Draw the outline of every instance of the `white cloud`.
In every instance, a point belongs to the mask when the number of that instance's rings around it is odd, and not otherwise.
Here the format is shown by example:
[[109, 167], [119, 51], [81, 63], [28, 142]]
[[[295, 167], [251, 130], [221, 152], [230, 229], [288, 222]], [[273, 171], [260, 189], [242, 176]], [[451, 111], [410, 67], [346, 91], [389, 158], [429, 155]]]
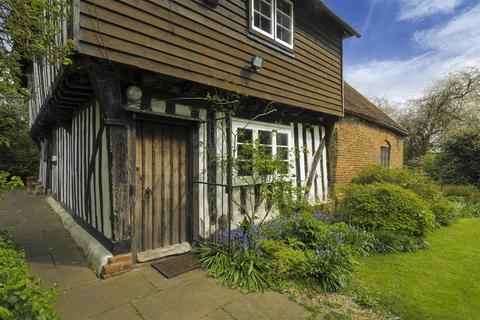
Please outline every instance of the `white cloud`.
[[405, 21], [419, 20], [433, 15], [443, 13], [441, 14], [451, 13], [455, 8], [461, 4], [465, 0], [399, 0], [400, 10], [397, 19], [401, 21], [407, 20]]
[[385, 96], [393, 101], [404, 102], [409, 99], [419, 97], [425, 89], [435, 81], [454, 71], [471, 66], [480, 66], [480, 18], [480, 4], [477, 5], [463, 12], [444, 24], [428, 29], [416, 32], [413, 36], [414, 44], [426, 50], [424, 54], [403, 60], [394, 60], [372, 61], [365, 64], [350, 66], [346, 66], [345, 76], [348, 81], [367, 96]]

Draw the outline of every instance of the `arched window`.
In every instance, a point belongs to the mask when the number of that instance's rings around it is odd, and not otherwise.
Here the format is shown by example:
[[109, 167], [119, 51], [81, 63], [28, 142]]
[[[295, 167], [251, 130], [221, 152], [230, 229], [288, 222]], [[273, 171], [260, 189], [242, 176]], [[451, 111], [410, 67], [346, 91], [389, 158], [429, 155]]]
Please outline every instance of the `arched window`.
[[391, 149], [390, 144], [388, 141], [384, 141], [384, 142], [381, 147], [380, 154], [380, 164], [385, 167], [389, 167], [390, 165], [390, 151]]

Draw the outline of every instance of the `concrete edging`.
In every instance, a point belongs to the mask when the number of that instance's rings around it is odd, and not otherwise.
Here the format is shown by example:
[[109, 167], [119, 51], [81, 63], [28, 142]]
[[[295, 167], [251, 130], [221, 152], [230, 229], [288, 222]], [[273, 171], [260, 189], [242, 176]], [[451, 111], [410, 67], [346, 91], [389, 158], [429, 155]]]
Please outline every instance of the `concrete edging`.
[[97, 240], [81, 227], [70, 215], [63, 207], [63, 206], [52, 197], [48, 195], [46, 201], [58, 215], [61, 219], [64, 227], [70, 234], [72, 238], [76, 243], [84, 252], [90, 264], [98, 276], [100, 276], [102, 272], [102, 267], [108, 263], [108, 258], [114, 255], [108, 250]]

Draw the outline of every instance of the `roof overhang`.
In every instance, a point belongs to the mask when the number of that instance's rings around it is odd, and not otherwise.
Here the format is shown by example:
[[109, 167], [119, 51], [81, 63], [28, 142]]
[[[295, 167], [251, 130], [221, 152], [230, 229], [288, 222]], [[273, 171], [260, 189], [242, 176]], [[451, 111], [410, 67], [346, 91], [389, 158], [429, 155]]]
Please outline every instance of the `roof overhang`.
[[326, 13], [329, 16], [335, 21], [342, 26], [345, 32], [344, 37], [344, 38], [348, 38], [354, 36], [358, 38], [362, 36], [361, 35], [356, 29], [351, 26], [336, 14], [323, 0], [316, 0], [316, 3], [320, 5], [320, 6]]

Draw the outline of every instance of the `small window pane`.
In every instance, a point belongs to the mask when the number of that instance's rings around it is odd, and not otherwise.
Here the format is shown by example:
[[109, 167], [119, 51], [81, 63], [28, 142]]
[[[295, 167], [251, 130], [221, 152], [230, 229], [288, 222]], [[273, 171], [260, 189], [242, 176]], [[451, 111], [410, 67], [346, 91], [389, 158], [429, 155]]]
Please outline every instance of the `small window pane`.
[[271, 5], [271, 0], [268, 1], [262, 0], [261, 3], [260, 11], [262, 15], [265, 15], [267, 17], [271, 17], [271, 9], [272, 3]]
[[276, 1], [277, 9], [278, 10], [288, 15], [291, 15], [291, 4], [284, 0], [278, 0]]
[[281, 26], [277, 25], [277, 38], [282, 41], [289, 44], [292, 42], [291, 39], [291, 32], [286, 30], [287, 29], [282, 28]]
[[272, 14], [272, 7], [273, 5], [272, 0], [253, 0], [253, 25], [256, 27], [269, 34], [272, 34], [272, 23], [273, 19]]
[[266, 32], [270, 34], [272, 33], [271, 24], [271, 20], [265, 17], [266, 16], [261, 16], [260, 20], [260, 24], [259, 28]]
[[253, 138], [252, 130], [248, 129], [237, 129], [237, 142], [241, 143], [246, 142], [252, 142], [252, 136]]
[[288, 147], [277, 147], [277, 158], [283, 160], [288, 160]]
[[284, 133], [277, 133], [276, 136], [277, 146], [288, 146], [288, 135]]
[[259, 131], [258, 135], [260, 144], [264, 144], [271, 145], [272, 143], [272, 132], [270, 131]]

